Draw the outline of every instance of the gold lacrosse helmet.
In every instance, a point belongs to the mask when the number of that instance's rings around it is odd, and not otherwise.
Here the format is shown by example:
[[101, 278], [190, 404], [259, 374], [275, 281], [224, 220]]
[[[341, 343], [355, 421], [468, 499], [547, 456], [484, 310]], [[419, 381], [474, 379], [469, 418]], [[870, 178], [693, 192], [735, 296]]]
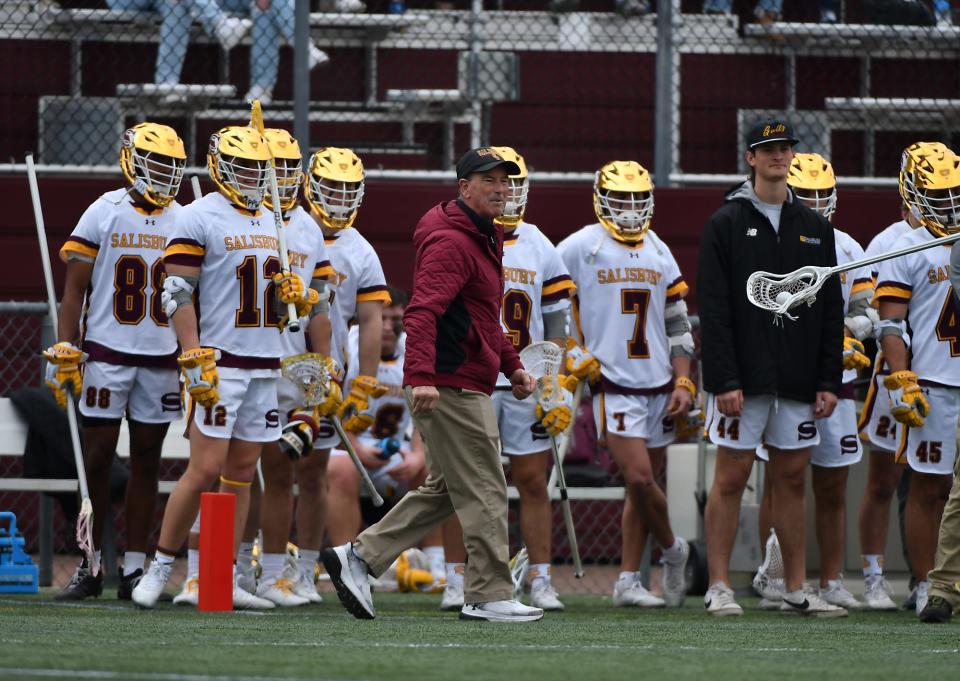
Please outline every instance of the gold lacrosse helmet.
[[[287, 130], [275, 128], [266, 128], [263, 134], [268, 143], [269, 148], [274, 160], [278, 189], [280, 196], [280, 207], [283, 212], [289, 211], [296, 205], [298, 198], [298, 193], [303, 182], [304, 176], [302, 169], [302, 155], [297, 141]], [[268, 191], [264, 198], [264, 204], [268, 209], [273, 210], [271, 195]]]
[[120, 166], [125, 177], [135, 190], [149, 203], [162, 208], [168, 206], [178, 194], [186, 159], [183, 141], [171, 127], [149, 122], [144, 122], [126, 130], [123, 134], [120, 155]]
[[947, 146], [939, 142], [925, 142], [921, 141], [912, 144], [905, 148], [901, 157], [901, 165], [898, 182], [900, 194], [904, 202], [918, 220], [920, 219], [917, 203], [915, 172], [916, 165], [927, 155], [948, 152]]
[[811, 153], [796, 153], [788, 172], [787, 181], [797, 198], [829, 220], [835, 211], [837, 202], [836, 179], [831, 163], [819, 154]]
[[944, 147], [930, 152], [921, 157], [913, 167], [913, 177], [918, 210], [921, 222], [934, 236], [941, 237], [960, 232], [960, 158], [952, 151]]
[[312, 214], [327, 228], [338, 230], [349, 228], [355, 220], [364, 195], [364, 174], [362, 161], [352, 150], [344, 148], [326, 147], [320, 149], [311, 156], [304, 194]]
[[507, 231], [514, 229], [522, 221], [527, 202], [529, 188], [528, 171], [523, 157], [512, 147], [501, 146], [491, 148], [500, 155], [503, 160], [515, 163], [520, 169], [520, 174], [508, 176], [509, 187], [503, 213], [496, 221], [503, 225]]
[[240, 208], [255, 211], [260, 207], [267, 192], [268, 173], [272, 158], [268, 143], [256, 129], [248, 126], [226, 126], [211, 136], [208, 151], [208, 169], [211, 177], [223, 195]]
[[649, 172], [636, 161], [611, 161], [606, 164], [596, 173], [593, 196], [594, 209], [598, 219], [604, 228], [619, 240], [633, 243], [641, 241], [651, 222], [654, 209], [653, 184]]

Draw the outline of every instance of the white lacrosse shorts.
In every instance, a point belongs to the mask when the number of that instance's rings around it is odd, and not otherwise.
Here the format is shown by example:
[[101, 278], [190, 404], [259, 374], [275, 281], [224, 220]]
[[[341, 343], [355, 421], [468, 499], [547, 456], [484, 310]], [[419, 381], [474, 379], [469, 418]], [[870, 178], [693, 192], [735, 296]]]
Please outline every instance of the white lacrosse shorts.
[[219, 377], [219, 401], [213, 407], [205, 408], [190, 400], [192, 420], [203, 434], [211, 437], [227, 439], [233, 438], [253, 442], [275, 442], [280, 436], [281, 430], [277, 396], [278, 371], [273, 370], [220, 367], [218, 371]]
[[890, 411], [889, 391], [883, 386], [883, 379], [890, 373], [886, 371], [881, 374], [876, 374], [872, 377], [859, 422], [859, 430], [861, 438], [869, 442], [873, 447], [893, 453], [897, 451], [899, 444], [901, 424], [895, 420]]
[[914, 428], [901, 425], [901, 441], [896, 453], [896, 463], [906, 463], [915, 471], [933, 474], [952, 475], [957, 452], [956, 443], [957, 422], [960, 415], [960, 388], [925, 386], [921, 388], [926, 396], [931, 409], [922, 427]]
[[[830, 418], [816, 420], [816, 425], [821, 441], [812, 447], [810, 459], [811, 465], [827, 468], [836, 468], [849, 466], [861, 461], [863, 450], [860, 440], [857, 435], [855, 401], [850, 399], [840, 399]], [[769, 461], [769, 454], [764, 446], [760, 445], [756, 450], [757, 457], [764, 461]]]
[[536, 417], [535, 411], [537, 402], [533, 395], [524, 400], [516, 399], [510, 390], [494, 390], [492, 397], [493, 406], [499, 427], [502, 453], [512, 456], [522, 456], [549, 451], [551, 447], [548, 433]]
[[78, 401], [81, 414], [86, 417], [110, 419], [119, 419], [125, 416], [136, 422], [156, 424], [172, 422], [179, 419], [182, 413], [178, 370], [147, 367], [126, 366], [92, 361], [85, 364], [82, 392]]
[[706, 429], [712, 443], [732, 449], [744, 449], [755, 450], [763, 443], [779, 449], [789, 450], [806, 448], [819, 444], [820, 438], [814, 418], [812, 404], [765, 395], [746, 395], [740, 417], [727, 417], [720, 413], [716, 404], [716, 396], [708, 393], [706, 401]]
[[606, 393], [600, 393], [593, 396], [593, 410], [598, 433], [603, 434], [604, 432], [622, 437], [644, 439], [648, 448], [659, 448], [667, 446], [675, 440], [675, 423], [668, 415], [667, 409], [671, 394], [667, 393], [648, 395], [626, 395]]

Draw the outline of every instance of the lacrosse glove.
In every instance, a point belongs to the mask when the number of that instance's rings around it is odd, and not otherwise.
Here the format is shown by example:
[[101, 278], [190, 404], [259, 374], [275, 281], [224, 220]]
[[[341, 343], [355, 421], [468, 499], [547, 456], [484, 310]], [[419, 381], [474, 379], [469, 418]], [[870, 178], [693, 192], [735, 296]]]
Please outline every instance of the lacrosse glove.
[[386, 394], [387, 388], [379, 383], [376, 378], [371, 376], [360, 375], [353, 379], [349, 393], [339, 408], [339, 416], [345, 430], [355, 433], [363, 432], [373, 424], [374, 418], [369, 411], [369, 397], [377, 398]]
[[568, 373], [582, 380], [587, 380], [591, 383], [595, 383], [599, 381], [601, 376], [601, 369], [599, 361], [582, 346], [581, 346], [572, 338], [568, 337], [566, 343], [566, 348], [565, 367]]
[[327, 387], [326, 395], [323, 401], [315, 407], [320, 416], [330, 416], [336, 414], [343, 401], [342, 389], [340, 384], [343, 379], [343, 370], [339, 363], [331, 357], [324, 355], [321, 361], [324, 365], [329, 376]]
[[535, 409], [536, 417], [551, 436], [558, 437], [566, 431], [573, 419], [573, 393], [579, 381], [576, 376], [565, 376], [561, 375], [557, 377], [561, 392], [560, 399], [560, 404], [556, 404], [558, 400], [552, 393], [553, 388], [540, 391]]
[[[280, 449], [290, 460], [295, 461], [309, 454], [313, 448], [313, 444], [319, 435], [319, 421], [322, 415], [320, 411], [322, 405], [315, 407], [296, 408], [292, 413], [287, 424], [283, 427], [278, 444]], [[339, 386], [334, 383], [330, 384], [337, 387], [339, 394]]]
[[[304, 317], [309, 315], [310, 311], [320, 300], [319, 293], [314, 289], [306, 288], [303, 281], [297, 274], [290, 272], [282, 272], [274, 275], [273, 279], [279, 300], [284, 305], [291, 303], [295, 304], [298, 317]], [[281, 321], [281, 326], [285, 326], [287, 321], [285, 316]]]
[[923, 426], [925, 417], [929, 414], [929, 404], [918, 384], [918, 377], [914, 372], [907, 370], [892, 373], [884, 378], [884, 385], [889, 392], [891, 413], [897, 421], [911, 427], [918, 428]]
[[75, 398], [79, 397], [82, 386], [82, 373], [81, 366], [86, 360], [88, 355], [77, 348], [70, 342], [60, 342], [50, 347], [42, 353], [47, 361], [45, 372], [45, 383], [53, 392], [57, 403], [60, 408], [66, 408], [66, 390], [72, 390]]
[[853, 369], [858, 370], [870, 367], [871, 363], [869, 359], [865, 354], [865, 350], [863, 344], [855, 338], [845, 336], [843, 340], [843, 363], [844, 369]]
[[219, 379], [216, 365], [216, 361], [220, 359], [220, 351], [212, 348], [194, 348], [183, 352], [177, 359], [184, 377], [185, 388], [194, 401], [206, 408], [213, 407], [219, 400], [218, 391]]

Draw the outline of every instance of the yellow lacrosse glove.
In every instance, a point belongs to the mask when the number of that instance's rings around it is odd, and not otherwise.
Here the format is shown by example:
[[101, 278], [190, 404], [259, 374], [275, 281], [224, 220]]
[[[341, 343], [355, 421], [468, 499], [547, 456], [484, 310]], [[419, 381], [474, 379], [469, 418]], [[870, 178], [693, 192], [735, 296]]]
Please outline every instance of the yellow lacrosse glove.
[[325, 400], [315, 407], [320, 416], [329, 416], [337, 413], [343, 401], [342, 389], [339, 382], [343, 379], [343, 371], [339, 363], [331, 357], [325, 356], [322, 360], [330, 377], [328, 385]]
[[313, 289], [305, 287], [303, 280], [297, 274], [290, 272], [274, 274], [273, 279], [280, 302], [285, 305], [291, 303], [295, 305], [299, 317], [307, 316], [314, 305], [318, 303], [320, 299], [319, 293]]
[[911, 427], [918, 428], [923, 426], [925, 417], [929, 414], [929, 404], [918, 384], [918, 377], [914, 372], [907, 370], [892, 373], [884, 378], [884, 385], [889, 392], [889, 397], [891, 413], [897, 421]]
[[204, 407], [213, 407], [219, 400], [218, 391], [219, 379], [216, 365], [216, 361], [220, 359], [220, 351], [210, 348], [194, 348], [183, 352], [177, 359], [184, 377], [186, 390], [195, 402]]
[[369, 397], [377, 398], [386, 394], [387, 388], [379, 383], [376, 378], [371, 376], [360, 375], [353, 379], [349, 393], [339, 408], [339, 416], [345, 430], [355, 433], [363, 432], [373, 424], [374, 418], [369, 411]]
[[82, 363], [86, 361], [88, 355], [68, 342], [59, 342], [46, 350], [42, 353], [47, 361], [45, 372], [45, 383], [53, 392], [57, 403], [60, 408], [66, 408], [66, 390], [72, 390], [75, 398], [79, 397], [82, 386]]
[[595, 383], [599, 381], [601, 376], [601, 367], [599, 362], [593, 355], [589, 353], [585, 347], [581, 346], [572, 338], [568, 337], [566, 343], [566, 348], [565, 367], [568, 373], [582, 380], [586, 379], [591, 383]]
[[844, 369], [853, 369], [858, 370], [867, 368], [871, 366], [871, 362], [865, 354], [865, 350], [863, 344], [854, 337], [843, 337], [843, 363]]
[[[556, 405], [556, 400], [550, 391], [543, 391], [539, 396], [535, 411], [536, 417], [552, 437], [559, 437], [570, 425], [574, 417], [573, 410], [573, 392], [576, 388], [579, 381], [575, 375], [565, 376], [561, 375], [557, 377], [561, 393], [561, 403]], [[544, 403], [555, 404], [548, 410]]]

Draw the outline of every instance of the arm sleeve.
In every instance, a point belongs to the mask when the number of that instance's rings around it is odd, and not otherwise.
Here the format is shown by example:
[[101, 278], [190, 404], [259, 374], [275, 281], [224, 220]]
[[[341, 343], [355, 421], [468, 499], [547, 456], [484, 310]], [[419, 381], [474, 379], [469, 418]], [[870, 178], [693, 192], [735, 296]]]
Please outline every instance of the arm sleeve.
[[[468, 279], [473, 275], [474, 265], [463, 253], [463, 249], [449, 238], [441, 234], [428, 238], [418, 252], [415, 267], [412, 298], [404, 313], [403, 320], [408, 339], [405, 358], [405, 384], [413, 387], [434, 385], [435, 380], [437, 324]], [[504, 334], [503, 342], [510, 343]], [[505, 355], [501, 348], [501, 359]]]
[[[833, 276], [828, 279], [820, 293], [823, 306], [818, 367], [817, 391], [839, 392], [843, 370], [842, 357], [843, 319], [843, 299], [839, 277]], [[823, 252], [823, 265], [828, 267], [836, 265], [836, 253], [834, 232], [832, 227], [824, 220], [826, 228], [822, 230], [824, 235], [822, 246]]]
[[730, 276], [732, 252], [730, 244], [725, 242], [723, 228], [725, 220], [715, 215], [706, 224], [700, 243], [697, 285], [697, 301], [701, 324], [701, 354], [705, 388], [711, 392], [720, 393], [741, 388], [738, 366], [734, 352], [733, 311]]

